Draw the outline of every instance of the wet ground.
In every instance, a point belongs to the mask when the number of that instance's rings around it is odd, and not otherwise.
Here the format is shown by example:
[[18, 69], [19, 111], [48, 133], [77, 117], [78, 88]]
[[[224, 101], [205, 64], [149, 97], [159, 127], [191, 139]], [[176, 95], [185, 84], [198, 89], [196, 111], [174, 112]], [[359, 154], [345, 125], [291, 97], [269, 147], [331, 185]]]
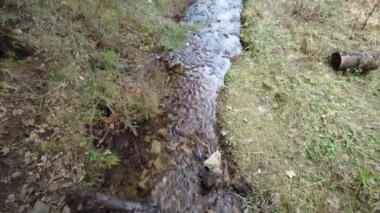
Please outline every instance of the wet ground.
[[120, 198], [126, 200], [133, 200], [142, 203], [143, 211], [185, 212], [203, 212], [209, 210], [217, 212], [239, 212], [239, 202], [233, 194], [230, 186], [231, 180], [227, 159], [223, 159], [223, 173], [220, 177], [210, 173], [203, 168], [203, 162], [213, 153], [219, 149], [216, 122], [217, 101], [218, 93], [224, 82], [224, 77], [230, 66], [232, 58], [240, 53], [242, 49], [239, 39], [240, 21], [240, 15], [242, 8], [242, 1], [228, 0], [199, 0], [189, 7], [183, 19], [184, 22], [202, 24], [201, 29], [190, 33], [185, 50], [176, 52], [172, 52], [159, 60], [165, 64], [170, 77], [168, 81], [169, 93], [163, 101], [161, 115], [153, 121], [145, 124], [134, 133], [125, 133], [115, 137], [108, 142], [111, 150], [118, 150], [122, 163], [110, 173], [103, 187], [108, 188]]

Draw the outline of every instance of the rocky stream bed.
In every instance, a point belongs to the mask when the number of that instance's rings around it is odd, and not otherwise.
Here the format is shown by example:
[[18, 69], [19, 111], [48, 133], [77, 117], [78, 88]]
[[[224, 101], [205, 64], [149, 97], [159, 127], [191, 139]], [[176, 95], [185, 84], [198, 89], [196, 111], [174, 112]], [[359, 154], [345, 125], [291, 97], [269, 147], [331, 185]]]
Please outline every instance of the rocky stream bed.
[[[177, 73], [168, 80], [168, 94], [163, 103], [162, 115], [132, 133], [127, 133], [112, 137], [107, 143], [112, 151], [117, 152], [121, 159], [120, 165], [113, 169], [102, 186], [106, 194], [109, 190], [117, 197], [108, 197], [98, 194], [96, 198], [90, 196], [86, 200], [97, 200], [104, 204], [107, 209], [120, 211], [155, 212], [239, 212], [241, 208], [240, 203], [232, 191], [230, 172], [228, 168], [231, 164], [224, 155], [220, 156], [217, 129], [217, 102], [218, 94], [224, 83], [224, 77], [231, 65], [231, 59], [242, 51], [239, 35], [241, 23], [240, 16], [243, 5], [242, 0], [196, 0], [187, 10], [182, 20], [183, 23], [200, 25], [199, 29], [189, 33], [185, 48], [181, 51], [173, 51], [160, 59], [156, 65], [164, 64], [166, 71]], [[204, 161], [210, 157], [214, 152], [216, 157], [215, 168], [204, 165]], [[77, 208], [79, 203], [75, 195], [70, 205], [72, 210]], [[152, 132], [159, 132], [155, 137], [151, 136]], [[122, 200], [130, 200], [134, 202], [127, 202]]]

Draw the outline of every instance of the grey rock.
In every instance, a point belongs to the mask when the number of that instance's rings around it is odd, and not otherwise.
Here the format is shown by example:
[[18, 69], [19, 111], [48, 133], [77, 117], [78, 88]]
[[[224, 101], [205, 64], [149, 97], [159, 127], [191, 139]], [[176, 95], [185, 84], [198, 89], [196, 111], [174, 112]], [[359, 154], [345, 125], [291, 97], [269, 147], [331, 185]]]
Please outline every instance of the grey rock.
[[45, 204], [44, 202], [38, 201], [37, 201], [34, 206], [30, 213], [50, 213], [50, 209], [51, 209], [49, 205]]

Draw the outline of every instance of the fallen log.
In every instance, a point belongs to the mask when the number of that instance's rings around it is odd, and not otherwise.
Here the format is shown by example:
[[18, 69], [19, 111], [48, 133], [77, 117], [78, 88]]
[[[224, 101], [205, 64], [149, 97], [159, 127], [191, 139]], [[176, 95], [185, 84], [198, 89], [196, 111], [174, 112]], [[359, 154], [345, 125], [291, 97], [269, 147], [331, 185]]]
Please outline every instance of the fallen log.
[[345, 71], [357, 69], [361, 70], [363, 72], [367, 72], [371, 70], [377, 69], [380, 65], [380, 53], [375, 53], [355, 52], [335, 52], [331, 54], [331, 62], [330, 60], [332, 67], [336, 70]]
[[97, 202], [104, 206], [105, 208], [109, 210], [125, 212], [126, 211], [133, 211], [140, 210], [142, 209], [142, 205], [140, 203], [128, 201], [125, 201], [118, 198], [114, 197], [107, 196], [100, 193], [95, 194], [97, 198]]
[[[66, 201], [67, 208], [69, 208], [71, 212], [89, 212], [100, 213], [112, 211], [121, 212], [126, 212], [143, 211], [143, 206], [141, 203], [128, 201], [120, 199], [116, 197], [106, 195], [101, 193], [97, 193], [92, 191], [87, 191], [77, 191], [69, 193], [66, 196], [65, 203]], [[154, 208], [154, 206], [146, 206], [149, 207]]]

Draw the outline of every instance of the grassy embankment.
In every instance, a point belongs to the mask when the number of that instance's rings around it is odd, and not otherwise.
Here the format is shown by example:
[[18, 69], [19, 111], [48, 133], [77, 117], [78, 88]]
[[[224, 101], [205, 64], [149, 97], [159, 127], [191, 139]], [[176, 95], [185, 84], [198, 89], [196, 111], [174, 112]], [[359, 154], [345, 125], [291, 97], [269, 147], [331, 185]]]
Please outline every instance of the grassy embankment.
[[[64, 195], [65, 190], [78, 183], [84, 183], [92, 185], [100, 183], [104, 171], [118, 162], [118, 158], [107, 150], [94, 148], [93, 143], [101, 142], [106, 135], [137, 127], [139, 123], [151, 119], [157, 114], [164, 80], [160, 74], [146, 75], [144, 66], [153, 58], [152, 53], [158, 53], [170, 49], [179, 49], [183, 47], [187, 33], [191, 26], [181, 25], [175, 21], [187, 6], [188, 0], [169, 1], [165, 0], [146, 1], [124, 0], [59, 0], [39, 1], [21, 0], [17, 1], [7, 0], [0, 2], [1, 36], [6, 34], [26, 44], [34, 46], [36, 51], [34, 55], [25, 60], [14, 57], [11, 52], [1, 59], [1, 100], [0, 109], [1, 129], [8, 129], [3, 135], [2, 152], [12, 164], [2, 175], [9, 175], [22, 169], [30, 174], [21, 176], [26, 179], [38, 170], [39, 176], [34, 181], [23, 186], [23, 190], [32, 186], [30, 198], [43, 195], [54, 200], [50, 193]], [[22, 186], [15, 184], [5, 203], [11, 203], [18, 200], [23, 203], [30, 202], [27, 197], [18, 197], [18, 187]], [[23, 157], [33, 160], [23, 164]], [[15, 132], [18, 136], [9, 134], [9, 129]]]
[[225, 143], [230, 146], [237, 162], [239, 171], [250, 179], [255, 189], [245, 203], [250, 210], [257, 210], [287, 212], [340, 212], [370, 212], [380, 208], [380, 81], [380, 71], [376, 70], [367, 75], [335, 73], [328, 65], [328, 56], [335, 50], [365, 50], [380, 51], [380, 16], [378, 11], [372, 16], [363, 30], [362, 25], [376, 1], [327, 1], [321, 0], [299, 1], [284, 1], [246, 0], [243, 15], [244, 24], [241, 35], [246, 51], [237, 61], [227, 77], [226, 87], [221, 99], [221, 125], [226, 138]]

